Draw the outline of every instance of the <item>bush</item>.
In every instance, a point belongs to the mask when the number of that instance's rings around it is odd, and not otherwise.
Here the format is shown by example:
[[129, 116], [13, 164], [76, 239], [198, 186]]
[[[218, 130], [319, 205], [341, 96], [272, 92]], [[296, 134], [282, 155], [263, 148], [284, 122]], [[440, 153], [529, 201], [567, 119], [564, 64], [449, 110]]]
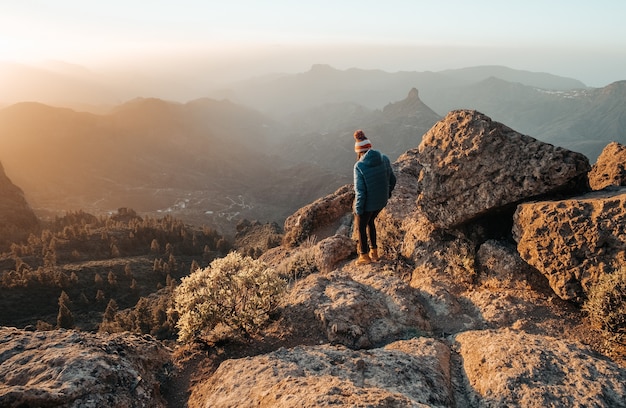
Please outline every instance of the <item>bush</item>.
[[623, 341], [626, 336], [626, 265], [614, 273], [602, 276], [596, 284], [590, 289], [587, 300], [584, 305], [584, 308], [587, 312], [592, 322], [597, 325], [607, 334], [615, 340]]
[[280, 275], [290, 283], [302, 279], [311, 274], [319, 272], [319, 268], [317, 262], [318, 255], [315, 247], [308, 247], [295, 252], [285, 261], [280, 264], [277, 268]]
[[214, 260], [207, 268], [201, 269], [184, 278], [174, 293], [175, 309], [179, 316], [177, 326], [179, 330], [179, 341], [186, 342], [202, 340], [218, 326], [225, 331], [226, 336], [241, 334], [250, 335], [255, 333], [268, 319], [271, 312], [275, 310], [281, 293], [285, 290], [286, 284], [275, 271], [262, 262], [243, 256], [236, 252], [232, 252], [225, 257]]

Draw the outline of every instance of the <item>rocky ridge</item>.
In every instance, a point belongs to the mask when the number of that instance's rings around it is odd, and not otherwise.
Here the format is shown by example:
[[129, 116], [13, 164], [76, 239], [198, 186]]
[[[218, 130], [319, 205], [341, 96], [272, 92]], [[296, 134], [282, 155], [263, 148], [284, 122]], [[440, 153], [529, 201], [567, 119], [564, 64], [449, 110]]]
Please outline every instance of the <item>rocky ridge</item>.
[[[587, 182], [589, 163], [579, 156], [520, 134], [475, 111], [453, 111], [433, 127], [418, 148], [407, 151], [393, 164], [399, 181], [387, 208], [381, 213], [378, 225], [383, 252], [382, 262], [357, 267], [351, 262], [356, 248], [351, 237], [351, 189], [349, 185], [302, 208], [285, 222], [283, 245], [265, 252], [260, 259], [277, 267], [312, 251], [310, 274], [297, 279], [281, 303], [280, 315], [257, 338], [239, 346], [239, 354], [227, 353], [227, 346], [216, 346], [202, 357], [211, 362], [194, 374], [185, 403], [190, 407], [274, 406], [278, 407], [342, 405], [377, 407], [545, 407], [626, 407], [626, 372], [623, 356], [604, 354], [595, 337], [578, 306], [586, 291], [571, 296], [569, 288], [589, 288], [598, 277], [616, 267], [626, 250], [624, 237], [625, 191], [622, 187], [592, 193]], [[24, 398], [38, 388], [4, 383], [0, 398]], [[5, 369], [6, 355], [19, 356], [24, 348], [4, 342], [0, 351], [0, 368]], [[565, 243], [550, 251], [544, 234], [559, 232]], [[450, 162], [467, 178], [463, 182], [450, 172]], [[65, 399], [58, 406], [91, 406]], [[132, 394], [132, 388], [122, 382], [118, 392]], [[164, 372], [168, 362], [162, 361], [151, 371]], [[551, 221], [542, 229], [533, 225], [534, 220]], [[11, 329], [14, 336], [30, 336], [24, 331]], [[512, 173], [505, 166], [507, 159], [516, 164]], [[589, 263], [564, 261], [587, 257]], [[449, 200], [435, 193], [440, 186]], [[587, 247], [588, 237], [601, 238]], [[120, 357], [133, 361], [133, 354]], [[587, 232], [577, 236], [579, 227]], [[464, 152], [470, 146], [471, 157]]]
[[[516, 406], [525, 407], [562, 406], [625, 406], [624, 366], [601, 356], [582, 333], [592, 333], [577, 305], [585, 298], [568, 296], [561, 283], [576, 281], [578, 287], [589, 287], [602, 275], [619, 266], [626, 248], [623, 236], [626, 189], [592, 193], [587, 177], [591, 167], [582, 155], [539, 142], [490, 119], [476, 111], [453, 111], [429, 131], [418, 148], [406, 152], [394, 164], [399, 184], [380, 219], [379, 228], [385, 254], [381, 263], [358, 268], [341, 255], [333, 272], [310, 275], [296, 285], [284, 303], [286, 310], [310, 311], [309, 332], [326, 345], [283, 349], [258, 357], [230, 361], [196, 389], [203, 402], [215, 406], [231, 406], [227, 400], [244, 391], [254, 404], [272, 401], [273, 406], [346, 404], [356, 406]], [[345, 217], [351, 213], [349, 188], [343, 188], [301, 209], [284, 225], [291, 249], [272, 249], [262, 257], [274, 265], [298, 254], [298, 243], [314, 236], [322, 240], [316, 245], [332, 252], [330, 228], [345, 234]], [[530, 241], [539, 246], [547, 238], [531, 236], [522, 240], [518, 231], [533, 230], [531, 219], [540, 224], [550, 218], [540, 203], [563, 209], [563, 217], [552, 217], [554, 225], [545, 229], [546, 235], [560, 231], [569, 238], [566, 245], [543, 251], [526, 251]], [[272, 379], [259, 375], [255, 384], [239, 386], [227, 380], [234, 374], [274, 367]], [[580, 257], [582, 252], [590, 255], [589, 261], [604, 266], [592, 274], [584, 262], [564, 268], [563, 259]], [[277, 326], [305, 328], [295, 324], [297, 313], [286, 313]], [[577, 239], [576, 228], [587, 231], [587, 236], [597, 236], [606, 244], [587, 245], [584, 235]], [[381, 354], [388, 349], [402, 350], [402, 357]], [[591, 203], [584, 211], [574, 211], [578, 201]], [[386, 338], [372, 335], [379, 326], [385, 327]], [[429, 390], [419, 390], [426, 376], [431, 380]], [[390, 378], [376, 371], [381, 367], [397, 376]], [[554, 274], [573, 275], [573, 279], [553, 278]], [[405, 363], [400, 369], [393, 364], [398, 358]], [[415, 387], [403, 388], [404, 378]], [[407, 303], [393, 301], [400, 294]], [[291, 369], [284, 365], [285, 360], [294, 362]], [[527, 210], [528, 219], [518, 215]]]

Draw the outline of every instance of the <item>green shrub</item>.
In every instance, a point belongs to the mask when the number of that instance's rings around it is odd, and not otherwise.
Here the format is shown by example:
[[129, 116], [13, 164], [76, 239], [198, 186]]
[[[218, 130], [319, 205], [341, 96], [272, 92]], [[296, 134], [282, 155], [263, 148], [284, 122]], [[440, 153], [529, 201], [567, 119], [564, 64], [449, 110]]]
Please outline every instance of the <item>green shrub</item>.
[[243, 256], [236, 252], [232, 252], [225, 257], [215, 260], [206, 268], [200, 269], [183, 279], [181, 283], [174, 291], [175, 308], [179, 316], [177, 326], [179, 330], [179, 341], [186, 342], [202, 340], [216, 328], [224, 330], [226, 336], [239, 334], [252, 335], [268, 320], [270, 314], [277, 306], [280, 294], [285, 290], [286, 284], [275, 271], [262, 262]]
[[602, 276], [599, 280], [589, 291], [587, 300], [584, 305], [584, 309], [588, 314], [591, 321], [602, 329], [607, 334], [615, 340], [623, 341], [626, 336], [626, 265], [614, 273]]

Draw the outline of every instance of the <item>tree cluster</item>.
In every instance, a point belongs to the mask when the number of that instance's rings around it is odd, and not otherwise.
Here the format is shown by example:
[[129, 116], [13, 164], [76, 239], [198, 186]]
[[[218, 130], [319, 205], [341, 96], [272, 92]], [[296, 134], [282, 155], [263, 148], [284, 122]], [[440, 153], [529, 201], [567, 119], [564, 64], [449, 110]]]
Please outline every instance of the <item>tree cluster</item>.
[[[63, 327], [72, 326], [92, 330], [101, 322], [99, 318], [112, 300], [122, 309], [133, 307], [145, 297], [160, 289], [174, 286], [184, 276], [228, 252], [232, 246], [218, 232], [208, 227], [194, 228], [168, 215], [161, 218], [140, 217], [132, 209], [122, 208], [115, 214], [97, 217], [82, 211], [70, 212], [45, 224], [39, 234], [31, 234], [26, 240], [11, 244], [9, 251], [0, 255], [0, 324], [19, 326], [36, 324], [40, 327], [54, 326]], [[129, 323], [124, 327], [135, 327]], [[136, 327], [143, 328], [138, 322]]]

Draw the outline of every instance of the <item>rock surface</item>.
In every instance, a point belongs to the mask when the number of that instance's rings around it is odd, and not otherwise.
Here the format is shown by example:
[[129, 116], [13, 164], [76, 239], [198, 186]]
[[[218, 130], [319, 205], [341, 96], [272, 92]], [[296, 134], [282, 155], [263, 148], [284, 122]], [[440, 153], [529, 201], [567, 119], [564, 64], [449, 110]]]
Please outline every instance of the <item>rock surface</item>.
[[626, 263], [626, 187], [616, 191], [596, 192], [567, 200], [555, 201], [544, 201], [520, 204], [515, 214], [513, 231], [521, 257], [547, 277], [554, 292], [563, 299], [582, 302], [591, 287], [601, 275], [612, 273]]
[[101, 407], [165, 407], [166, 403], [160, 393], [160, 384], [166, 368], [170, 363], [170, 352], [159, 342], [148, 336], [141, 337], [129, 334], [109, 335], [98, 335], [82, 332], [60, 330], [31, 332], [0, 326], [0, 407], [70, 407], [74, 408]]
[[[313, 336], [316, 331], [328, 342], [354, 348], [370, 348], [390, 340], [401, 338], [412, 332], [426, 332], [431, 329], [426, 319], [425, 312], [418, 299], [419, 292], [411, 288], [404, 282], [391, 274], [379, 274], [370, 269], [357, 273], [350, 273], [340, 270], [325, 274], [314, 274], [296, 283], [282, 303], [285, 310], [285, 327], [296, 327], [296, 331], [305, 330]], [[309, 327], [300, 327], [303, 323]], [[309, 319], [301, 319], [308, 315]]]
[[285, 220], [283, 244], [287, 246], [295, 246], [302, 243], [314, 235], [318, 239], [323, 239], [333, 235], [342, 227], [341, 221], [347, 213], [351, 213], [354, 199], [354, 191], [352, 185], [345, 185], [330, 195], [319, 199], [312, 203], [300, 209]]
[[589, 174], [589, 180], [591, 188], [595, 190], [600, 190], [610, 186], [626, 186], [626, 146], [620, 144], [616, 142], [612, 142], [604, 148], [597, 161], [593, 166]]
[[468, 331], [455, 336], [459, 353], [463, 362], [463, 370], [469, 383], [468, 398], [472, 406], [483, 407], [522, 407], [526, 408], [563, 407], [626, 407], [626, 370], [607, 360], [599, 357], [579, 343], [507, 329], [492, 331]]
[[460, 110], [451, 112], [425, 134], [419, 148], [419, 161], [423, 167], [420, 177], [421, 193], [417, 202], [432, 223], [441, 228], [455, 227], [494, 210], [512, 205], [534, 196], [560, 191], [579, 192], [587, 188], [586, 174], [591, 169], [588, 160], [584, 155], [547, 144], [513, 130], [476, 111]]
[[206, 380], [195, 391], [196, 397], [190, 407], [252, 407], [261, 406], [284, 407], [350, 406], [403, 407], [547, 407], [626, 407], [626, 369], [597, 355], [580, 343], [508, 329], [461, 332], [449, 341], [423, 337], [393, 342], [384, 347], [367, 350], [354, 350], [341, 346], [326, 345], [285, 348], [260, 356], [229, 360], [221, 364], [210, 379]]
[[366, 351], [351, 350], [341, 346], [296, 347], [291, 349], [283, 349], [261, 356], [228, 361], [222, 364], [211, 379], [202, 386], [201, 393], [207, 397], [196, 406], [227, 407], [257, 407], [261, 406], [282, 407], [358, 406], [365, 407], [452, 407], [453, 399], [450, 382], [450, 351], [446, 345], [436, 340], [422, 338], [393, 343], [383, 348]]

